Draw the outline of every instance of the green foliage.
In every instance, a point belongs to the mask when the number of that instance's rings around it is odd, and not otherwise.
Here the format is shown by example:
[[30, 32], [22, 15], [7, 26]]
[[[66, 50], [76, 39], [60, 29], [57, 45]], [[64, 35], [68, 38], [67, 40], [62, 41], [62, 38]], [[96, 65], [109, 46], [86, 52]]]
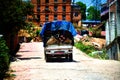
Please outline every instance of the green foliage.
[[36, 36], [39, 36], [40, 30], [37, 30], [36, 32]]
[[94, 54], [92, 53], [96, 51], [96, 49], [92, 46], [88, 45], [88, 46], [85, 45], [81, 42], [77, 42], [76, 44], [75, 42], [75, 47], [86, 53], [88, 55], [94, 58], [103, 59], [108, 59], [108, 56], [105, 50], [104, 49], [102, 53], [98, 53], [100, 52]]
[[89, 31], [92, 32], [92, 36], [95, 37], [101, 37], [101, 32], [102, 30], [96, 27], [94, 28], [89, 28]]
[[86, 53], [87, 54], [91, 53], [91, 52], [95, 51], [95, 48], [94, 47], [89, 45], [87, 46], [82, 43], [83, 42], [77, 42], [79, 43], [75, 43], [76, 48], [77, 48]]
[[5, 73], [8, 71], [9, 67], [9, 53], [8, 55], [9, 51], [9, 50], [7, 46], [6, 47], [6, 43], [4, 39], [2, 38], [0, 38], [0, 79], [4, 77]]
[[36, 36], [36, 32], [35, 28], [36, 26], [31, 22], [30, 22], [26, 23], [26, 25], [24, 26], [24, 30], [27, 30], [28, 34], [30, 34], [30, 37], [33, 38]]
[[30, 2], [24, 2], [25, 9], [24, 7], [25, 10], [23, 11], [26, 11], [26, 14], [31, 15], [33, 15], [33, 11], [34, 5]]
[[91, 53], [87, 54], [90, 56], [96, 58], [103, 59], [104, 60], [109, 58], [108, 55], [104, 49], [103, 52], [104, 53], [99, 53], [99, 52], [95, 54]]
[[80, 2], [76, 2], [76, 4], [80, 6], [81, 10], [82, 18], [84, 21], [86, 18], [86, 4], [83, 3], [79, 1]]
[[87, 11], [88, 12], [87, 19], [90, 20], [100, 20], [100, 10], [98, 10], [93, 6], [92, 6], [88, 8]]
[[25, 23], [26, 18], [27, 14], [33, 14], [31, 13], [32, 11], [31, 7], [32, 8], [33, 8], [32, 4], [25, 2], [24, 2], [21, 0], [0, 0], [0, 27], [1, 25], [0, 33], [5, 34], [13, 33], [17, 33], [23, 26]]

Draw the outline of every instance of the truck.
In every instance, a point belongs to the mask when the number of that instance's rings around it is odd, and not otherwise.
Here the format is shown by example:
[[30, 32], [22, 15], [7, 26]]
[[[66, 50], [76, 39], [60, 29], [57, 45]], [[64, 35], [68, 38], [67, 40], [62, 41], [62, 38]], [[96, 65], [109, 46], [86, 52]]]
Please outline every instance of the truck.
[[63, 57], [69, 60], [69, 61], [73, 61], [73, 51], [74, 41], [74, 37], [77, 33], [74, 27], [71, 22], [65, 21], [54, 21], [50, 22], [46, 22], [42, 27], [42, 30], [40, 31], [40, 35], [42, 38], [44, 50], [44, 53], [46, 62], [48, 62], [50, 58], [57, 57]]

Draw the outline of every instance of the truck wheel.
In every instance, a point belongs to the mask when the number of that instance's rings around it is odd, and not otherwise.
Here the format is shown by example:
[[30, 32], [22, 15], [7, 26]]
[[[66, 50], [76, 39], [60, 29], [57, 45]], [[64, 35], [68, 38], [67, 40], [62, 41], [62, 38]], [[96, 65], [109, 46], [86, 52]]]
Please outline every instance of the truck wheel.
[[69, 55], [69, 61], [73, 61], [73, 56], [71, 52]]
[[68, 59], [68, 55], [67, 56], [66, 54], [65, 59]]
[[49, 60], [49, 58], [47, 54], [45, 54], [45, 59], [47, 63]]

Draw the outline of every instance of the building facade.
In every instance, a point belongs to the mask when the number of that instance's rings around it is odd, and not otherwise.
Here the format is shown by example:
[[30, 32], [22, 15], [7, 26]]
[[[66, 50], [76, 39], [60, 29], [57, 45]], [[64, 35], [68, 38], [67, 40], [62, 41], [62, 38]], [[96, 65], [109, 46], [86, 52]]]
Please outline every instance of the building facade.
[[101, 21], [107, 21], [109, 18], [109, 10], [108, 3], [105, 3], [101, 5], [101, 15], [100, 13], [101, 17]]
[[72, 22], [78, 24], [78, 26], [81, 26], [81, 11], [80, 13], [81, 9], [80, 6], [76, 4], [73, 4], [72, 7], [72, 14], [73, 12], [72, 17]]
[[120, 0], [108, 0], [107, 3], [108, 3], [109, 13], [109, 17], [106, 24], [106, 43], [107, 47], [106, 45], [107, 51], [107, 52], [109, 56], [110, 59], [120, 60]]
[[31, 0], [31, 1], [34, 6], [34, 14], [33, 18], [34, 22], [35, 22], [39, 25], [41, 25], [45, 23], [45, 22], [57, 20], [64, 20], [71, 21], [72, 17], [70, 16], [72, 16], [71, 9], [71, 0]]

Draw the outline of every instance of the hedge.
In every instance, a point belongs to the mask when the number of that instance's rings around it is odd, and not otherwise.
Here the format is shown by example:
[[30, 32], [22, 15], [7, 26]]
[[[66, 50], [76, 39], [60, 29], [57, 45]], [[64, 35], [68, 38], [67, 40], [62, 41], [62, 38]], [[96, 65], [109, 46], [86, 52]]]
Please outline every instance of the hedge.
[[6, 45], [6, 41], [2, 38], [4, 37], [0, 37], [0, 80], [2, 80], [4, 77], [9, 68], [10, 61], [9, 60], [9, 50], [7, 46]]

